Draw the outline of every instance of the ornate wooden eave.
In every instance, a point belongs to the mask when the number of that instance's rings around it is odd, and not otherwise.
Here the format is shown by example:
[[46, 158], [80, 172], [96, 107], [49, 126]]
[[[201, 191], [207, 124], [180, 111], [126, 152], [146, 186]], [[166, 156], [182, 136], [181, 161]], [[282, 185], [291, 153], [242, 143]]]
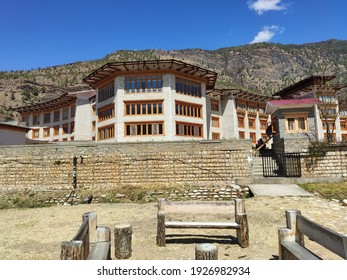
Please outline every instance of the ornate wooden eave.
[[69, 105], [74, 102], [75, 102], [76, 98], [76, 96], [72, 96], [67, 93], [63, 93], [58, 97], [54, 99], [39, 103], [37, 103], [32, 105], [19, 107], [12, 109], [15, 111], [22, 114], [23, 113], [27, 113], [31, 112], [40, 111], [50, 110], [53, 108], [61, 107]]
[[133, 74], [147, 72], [157, 72], [158, 74], [161, 72], [169, 72], [181, 74], [191, 76], [205, 81], [208, 90], [214, 88], [217, 77], [217, 73], [203, 68], [199, 67], [177, 60], [172, 59], [170, 60], [162, 60], [140, 61], [120, 62], [116, 62], [108, 63], [102, 66], [83, 79], [83, 81], [95, 89], [98, 84], [111, 76], [115, 76], [119, 74]]

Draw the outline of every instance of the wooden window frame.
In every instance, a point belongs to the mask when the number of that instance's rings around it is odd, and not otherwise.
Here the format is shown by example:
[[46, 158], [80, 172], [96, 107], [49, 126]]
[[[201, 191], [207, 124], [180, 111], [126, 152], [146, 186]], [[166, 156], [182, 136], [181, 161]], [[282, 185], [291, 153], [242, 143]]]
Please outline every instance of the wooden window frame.
[[257, 140], [256, 133], [254, 132], [250, 132], [250, 138], [252, 143], [255, 144]]
[[175, 101], [175, 114], [181, 116], [191, 117], [194, 118], [202, 118], [202, 105], [200, 104], [191, 103], [187, 102], [179, 101]]
[[[237, 116], [238, 123], [238, 127], [240, 128], [244, 128], [245, 126], [245, 117], [243, 116]], [[242, 124], [240, 126], [240, 120], [242, 120]]]
[[64, 107], [62, 110], [62, 120], [68, 120], [69, 118], [69, 107]]
[[111, 105], [109, 105], [102, 107], [98, 108], [98, 122], [102, 122], [113, 118], [115, 117], [115, 110], [113, 102]]
[[[98, 141], [101, 141], [110, 139], [114, 139], [115, 137], [115, 131], [114, 124], [110, 125], [109, 125], [101, 127], [98, 128]], [[106, 134], [107, 132], [107, 136]]]
[[[203, 125], [201, 124], [192, 123], [176, 121], [176, 125], [175, 123], [176, 129], [176, 136], [184, 137], [203, 138], [204, 133], [203, 129]], [[183, 133], [181, 133], [181, 124], [183, 127]], [[198, 131], [198, 135], [196, 135], [196, 130]]]
[[[285, 113], [285, 122], [286, 132], [289, 133], [298, 133], [310, 131], [308, 129], [308, 113]], [[306, 129], [299, 129], [299, 118], [304, 118], [305, 128]], [[290, 119], [294, 119], [294, 124], [293, 122], [294, 127], [293, 129], [289, 129], [289, 124], [288, 120]]]
[[175, 76], [175, 89], [176, 93], [180, 94], [187, 95], [198, 98], [202, 98], [202, 91], [201, 82], [185, 78], [179, 76]]
[[53, 136], [59, 136], [60, 134], [60, 126], [54, 126], [53, 129]]
[[216, 111], [219, 112], [219, 101], [211, 100], [211, 109], [212, 111]]
[[[149, 137], [156, 136], [154, 137], [160, 136], [164, 136], [164, 121], [155, 121], [151, 122], [128, 122], [124, 123], [124, 137]], [[154, 125], [157, 125], [157, 133], [154, 133], [155, 129], [154, 130]], [[128, 127], [130, 132], [128, 135]], [[132, 133], [132, 129], [134, 132], [136, 133]], [[148, 132], [151, 131], [151, 133]]]
[[220, 140], [220, 133], [212, 132], [212, 140]]
[[268, 126], [268, 121], [266, 120], [260, 120], [260, 129], [262, 130], [266, 130]]
[[[40, 138], [40, 129], [33, 129], [32, 132], [32, 139], [35, 139]], [[37, 132], [37, 137], [36, 135]]]
[[[43, 137], [46, 138], [50, 137], [50, 128], [48, 127], [49, 128], [44, 128], [43, 131]], [[48, 132], [47, 134], [45, 133]]]
[[[163, 115], [164, 113], [164, 102], [161, 98], [160, 100], [146, 100], [142, 101], [138, 100], [134, 101], [124, 101], [124, 116], [148, 115]], [[127, 106], [129, 106], [129, 112], [128, 114]], [[147, 113], [150, 111], [152, 113]], [[156, 111], [156, 113], [153, 112]], [[161, 108], [160, 110], [158, 109]]]
[[[33, 114], [33, 125], [40, 125], [40, 113], [36, 114]], [[37, 120], [39, 121], [34, 121]]]
[[112, 81], [104, 85], [99, 88], [98, 89], [98, 102], [100, 103], [109, 99], [115, 96], [115, 91], [114, 80], [112, 80]]
[[[43, 123], [45, 124], [49, 124], [51, 121], [51, 112], [44, 112], [43, 115]], [[46, 116], [50, 116], [49, 117], [47, 122]]]
[[243, 131], [239, 131], [239, 139], [245, 139], [245, 132]]
[[[252, 129], [256, 129], [256, 119], [253, 117], [248, 117], [248, 127]], [[251, 127], [250, 123], [253, 122], [253, 124]]]
[[69, 134], [69, 125], [67, 124], [63, 124], [62, 127], [62, 135], [66, 135]]
[[214, 127], [219, 128], [220, 126], [220, 118], [215, 116], [212, 116], [211, 119], [212, 127]]
[[152, 93], [162, 93], [163, 89], [163, 75], [137, 75], [135, 76], [126, 76], [124, 80], [124, 90], [126, 94]]
[[54, 111], [53, 116], [53, 121], [55, 122], [59, 122], [60, 120], [60, 110], [56, 111]]

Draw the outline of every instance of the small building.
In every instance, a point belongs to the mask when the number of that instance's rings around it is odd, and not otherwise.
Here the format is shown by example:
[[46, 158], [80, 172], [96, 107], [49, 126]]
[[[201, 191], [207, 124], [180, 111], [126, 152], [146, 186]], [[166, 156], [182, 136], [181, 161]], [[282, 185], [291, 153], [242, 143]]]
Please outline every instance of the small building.
[[26, 144], [26, 135], [29, 130], [31, 130], [27, 127], [24, 127], [16, 125], [4, 123], [0, 123], [0, 145], [22, 145]]
[[308, 146], [310, 142], [319, 141], [326, 141], [328, 136], [326, 132], [326, 118], [333, 131], [333, 141], [343, 141], [347, 140], [346, 113], [341, 107], [339, 112], [339, 106], [336, 95], [336, 91], [331, 90], [327, 90], [326, 83], [336, 78], [333, 76], [310, 76], [272, 95], [278, 99], [267, 102], [266, 113], [271, 115], [273, 130], [276, 133], [273, 140], [273, 149], [278, 152], [299, 152], [305, 150]]

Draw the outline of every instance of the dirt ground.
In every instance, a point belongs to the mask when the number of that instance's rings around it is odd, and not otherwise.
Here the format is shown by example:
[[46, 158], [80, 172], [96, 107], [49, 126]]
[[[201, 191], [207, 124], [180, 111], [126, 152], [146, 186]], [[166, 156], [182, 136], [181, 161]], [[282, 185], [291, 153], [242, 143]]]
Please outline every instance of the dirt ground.
[[[122, 223], [130, 223], [133, 229], [132, 245], [133, 253], [130, 259], [143, 260], [190, 260], [195, 258], [195, 243], [202, 242], [213, 243], [218, 246], [218, 256], [220, 260], [231, 259], [269, 260], [278, 258], [278, 243], [277, 230], [285, 225], [284, 210], [289, 209], [299, 209], [306, 216], [320, 224], [340, 233], [347, 234], [347, 208], [335, 202], [317, 197], [254, 197], [246, 199], [246, 208], [250, 230], [250, 244], [248, 248], [242, 248], [235, 242], [236, 230], [190, 230], [184, 235], [182, 230], [168, 229], [167, 234], [172, 235], [166, 247], [156, 247], [156, 213], [157, 209], [155, 203], [141, 204], [95, 204], [71, 206], [56, 206], [48, 208], [0, 210], [0, 260], [58, 260], [60, 256], [60, 250], [61, 242], [71, 240], [77, 231], [82, 221], [82, 214], [94, 210], [97, 214], [98, 225], [110, 226], [113, 235], [114, 225]], [[312, 248], [321, 256], [326, 259], [339, 259], [339, 258], [308, 240], [307, 245]], [[113, 245], [112, 243], [112, 259], [114, 259]]]

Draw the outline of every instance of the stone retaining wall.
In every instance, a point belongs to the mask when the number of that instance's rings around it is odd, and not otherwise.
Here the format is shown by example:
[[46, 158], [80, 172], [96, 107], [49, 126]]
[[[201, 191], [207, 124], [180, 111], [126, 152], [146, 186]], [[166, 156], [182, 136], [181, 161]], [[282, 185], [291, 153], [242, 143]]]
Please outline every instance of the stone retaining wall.
[[[219, 182], [224, 188], [233, 188], [234, 179], [248, 177], [250, 173], [248, 158], [251, 152], [251, 141], [239, 140], [226, 141], [159, 142], [143, 143], [101, 144], [87, 143], [66, 143], [39, 145], [11, 146], [2, 146], [0, 150], [0, 183], [1, 191], [7, 193], [24, 191], [37, 192], [51, 192], [71, 189], [73, 182], [73, 157], [77, 155], [77, 189], [99, 189], [108, 190], [127, 185], [144, 187], [153, 185], [162, 186], [177, 184], [185, 184], [201, 187]], [[230, 189], [230, 194], [234, 191]], [[205, 190], [201, 195], [205, 195]]]

